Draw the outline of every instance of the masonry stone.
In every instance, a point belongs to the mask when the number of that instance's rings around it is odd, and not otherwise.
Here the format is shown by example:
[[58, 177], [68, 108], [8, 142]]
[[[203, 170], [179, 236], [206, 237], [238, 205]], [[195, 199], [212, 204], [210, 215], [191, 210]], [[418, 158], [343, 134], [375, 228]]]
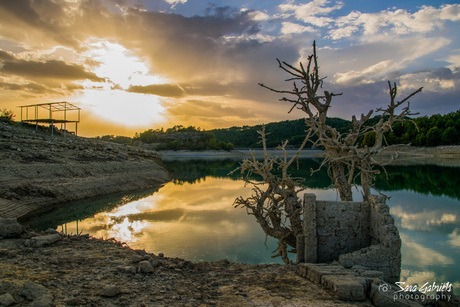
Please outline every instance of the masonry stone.
[[394, 219], [389, 212], [389, 208], [382, 196], [371, 195], [367, 202], [317, 201], [315, 195], [306, 193], [304, 197], [304, 249], [302, 249], [303, 256], [299, 259], [313, 263], [338, 261], [343, 267], [350, 268], [357, 265], [363, 265], [369, 268], [383, 273], [383, 278], [389, 282], [399, 281], [401, 264], [401, 241], [398, 230], [394, 224]]

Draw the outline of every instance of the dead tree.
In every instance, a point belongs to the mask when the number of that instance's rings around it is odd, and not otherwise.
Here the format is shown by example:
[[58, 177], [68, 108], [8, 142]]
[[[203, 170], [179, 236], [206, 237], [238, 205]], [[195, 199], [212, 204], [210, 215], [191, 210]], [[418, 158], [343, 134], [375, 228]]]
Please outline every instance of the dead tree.
[[[396, 101], [397, 91], [396, 82], [392, 85], [389, 81], [390, 104], [385, 108], [379, 108], [375, 111], [382, 113], [377, 124], [371, 126], [366, 124], [374, 112], [370, 110], [366, 115], [362, 114], [359, 120], [353, 115], [352, 120], [352, 128], [348, 133], [342, 134], [327, 124], [327, 114], [333, 98], [342, 94], [335, 94], [324, 90], [322, 95], [317, 92], [322, 88], [325, 77], [321, 78], [319, 74], [318, 58], [316, 52], [316, 45], [314, 41], [313, 46], [313, 53], [308, 58], [308, 62], [306, 68], [301, 62], [299, 68], [278, 60], [279, 67], [291, 76], [287, 81], [293, 81], [293, 90], [287, 91], [274, 89], [263, 84], [258, 84], [263, 87], [275, 92], [289, 95], [279, 100], [286, 102], [293, 103], [289, 113], [296, 108], [302, 110], [307, 116], [305, 120], [306, 124], [318, 138], [313, 146], [323, 146], [326, 156], [320, 167], [328, 164], [328, 171], [333, 182], [333, 186], [337, 189], [342, 201], [353, 201], [352, 190], [356, 177], [360, 175], [363, 192], [363, 198], [367, 199], [375, 177], [380, 171], [373, 167], [377, 165], [382, 167], [396, 157], [393, 157], [388, 161], [378, 161], [374, 158], [387, 145], [383, 135], [391, 129], [395, 122], [405, 121], [407, 116], [419, 114], [410, 112], [409, 98], [422, 91], [422, 87], [400, 101]], [[373, 131], [376, 136], [374, 146], [360, 148], [358, 142], [365, 134]], [[407, 102], [407, 105], [398, 112], [397, 109]]]
[[[313, 174], [327, 164], [329, 175], [342, 201], [353, 201], [352, 188], [358, 175], [361, 179], [363, 200], [368, 200], [375, 175], [381, 172], [373, 166], [383, 167], [397, 156], [393, 156], [387, 161], [378, 161], [374, 158], [387, 145], [384, 136], [385, 132], [391, 130], [394, 123], [406, 120], [406, 116], [417, 115], [410, 112], [408, 99], [420, 92], [420, 88], [400, 101], [396, 101], [397, 91], [397, 85], [389, 83], [390, 104], [385, 108], [379, 108], [375, 111], [382, 113], [379, 121], [374, 125], [367, 124], [373, 113], [372, 109], [366, 115], [362, 114], [359, 120], [353, 115], [352, 120], [352, 127], [348, 133], [342, 134], [327, 124], [327, 113], [333, 98], [343, 94], [335, 94], [324, 90], [322, 94], [317, 94], [323, 85], [324, 78], [319, 77], [319, 69], [315, 43], [313, 43], [313, 54], [308, 57], [308, 62], [306, 68], [301, 62], [299, 68], [278, 60], [279, 67], [291, 76], [287, 81], [294, 81], [292, 90], [277, 90], [259, 83], [263, 87], [275, 92], [288, 95], [279, 100], [286, 102], [293, 103], [289, 113], [297, 108], [306, 113], [305, 123], [308, 128], [305, 139], [293, 158], [288, 159], [285, 148], [287, 141], [278, 147], [284, 154], [276, 156], [267, 154], [265, 127], [259, 132], [264, 150], [264, 161], [258, 161], [252, 152], [249, 159], [245, 159], [235, 171], [239, 170], [243, 173], [247, 172], [246, 182], [253, 185], [254, 194], [246, 200], [242, 197], [237, 198], [234, 203], [235, 207], [245, 207], [249, 215], [254, 215], [257, 221], [267, 235], [278, 239], [278, 252], [277, 256], [281, 256], [285, 263], [290, 263], [287, 254], [287, 246], [293, 247], [295, 252], [297, 235], [302, 233], [302, 205], [297, 193], [303, 190], [300, 186], [301, 180], [289, 176], [288, 169], [297, 158], [300, 152], [309, 141], [315, 146], [322, 146], [325, 150], [325, 159], [317, 170], [311, 170]], [[375, 133], [375, 143], [371, 146], [360, 148], [358, 142], [365, 134], [371, 132]], [[260, 175], [262, 180], [258, 183], [249, 179], [250, 174]], [[400, 108], [404, 103], [408, 103], [398, 113], [396, 109]], [[317, 139], [314, 143], [310, 137], [315, 134]]]
[[[246, 183], [253, 185], [254, 195], [246, 199], [242, 197], [237, 198], [234, 203], [235, 207], [245, 207], [249, 215], [254, 215], [257, 221], [267, 235], [278, 239], [278, 254], [272, 257], [281, 256], [285, 264], [289, 263], [287, 252], [288, 245], [295, 249], [290, 252], [295, 252], [297, 236], [303, 233], [302, 222], [301, 218], [302, 214], [302, 205], [300, 200], [297, 195], [302, 189], [299, 184], [304, 180], [300, 178], [292, 178], [287, 169], [296, 161], [301, 150], [303, 149], [310, 137], [311, 132], [308, 132], [306, 138], [293, 157], [289, 158], [285, 148], [287, 141], [276, 148], [283, 152], [278, 157], [267, 153], [265, 127], [264, 125], [259, 132], [264, 152], [264, 161], [257, 161], [254, 152], [251, 152], [249, 159], [245, 159], [238, 168], [230, 173], [233, 173], [239, 170], [247, 175], [246, 179]], [[261, 175], [261, 181], [253, 181], [249, 179], [252, 174]]]

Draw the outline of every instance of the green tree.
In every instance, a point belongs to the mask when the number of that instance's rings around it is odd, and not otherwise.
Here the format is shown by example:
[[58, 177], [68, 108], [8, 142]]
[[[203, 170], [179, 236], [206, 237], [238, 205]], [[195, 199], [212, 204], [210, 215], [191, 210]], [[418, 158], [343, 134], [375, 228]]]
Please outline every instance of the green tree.
[[361, 147], [365, 147], [366, 146], [370, 147], [374, 145], [375, 144], [375, 140], [376, 136], [375, 132], [370, 132], [365, 134], [363, 139], [361, 143]]
[[458, 131], [454, 128], [456, 127], [448, 127], [442, 134], [442, 144], [447, 145], [454, 145], [459, 143], [459, 136]]
[[11, 110], [9, 110], [5, 108], [4, 108], [0, 110], [0, 117], [5, 118], [9, 121], [11, 121], [13, 120], [15, 116], [13, 111]]
[[437, 146], [441, 144], [442, 131], [436, 126], [435, 126], [428, 130], [426, 137], [426, 145], [429, 146]]

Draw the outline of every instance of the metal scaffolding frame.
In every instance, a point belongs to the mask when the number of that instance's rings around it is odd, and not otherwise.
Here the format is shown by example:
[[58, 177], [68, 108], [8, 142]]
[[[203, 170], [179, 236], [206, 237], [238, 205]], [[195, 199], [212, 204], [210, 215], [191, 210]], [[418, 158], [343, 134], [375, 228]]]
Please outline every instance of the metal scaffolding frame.
[[[53, 135], [54, 127], [55, 123], [61, 123], [61, 131], [62, 129], [62, 124], [64, 124], [64, 136], [66, 135], [67, 127], [67, 123], [75, 123], [75, 135], [77, 135], [78, 124], [80, 121], [80, 108], [68, 102], [54, 102], [50, 103], [46, 103], [29, 105], [19, 106], [21, 109], [21, 122], [30, 123], [36, 123], [36, 129], [38, 129], [38, 123], [46, 123], [50, 124], [51, 130], [51, 135]], [[77, 111], [76, 119], [72, 120], [68, 119], [68, 111]], [[41, 117], [40, 111], [39, 107], [45, 109], [47, 116]], [[30, 116], [34, 118], [29, 118], [29, 109], [32, 108], [33, 115]], [[57, 112], [62, 112], [61, 117], [56, 117], [55, 114]]]

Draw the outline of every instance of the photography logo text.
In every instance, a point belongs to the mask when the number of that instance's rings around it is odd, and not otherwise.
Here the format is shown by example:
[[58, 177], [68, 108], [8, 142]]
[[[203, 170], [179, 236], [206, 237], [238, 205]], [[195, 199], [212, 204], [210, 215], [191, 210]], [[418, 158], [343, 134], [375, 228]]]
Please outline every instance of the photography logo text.
[[452, 294], [452, 283], [448, 282], [443, 283], [427, 282], [420, 286], [417, 284], [408, 284], [405, 282], [395, 282], [396, 287], [390, 285], [385, 283], [379, 285], [379, 291], [387, 292], [391, 289], [395, 289], [393, 297], [395, 301], [398, 299], [405, 299], [421, 301], [434, 300], [445, 300], [450, 301]]

